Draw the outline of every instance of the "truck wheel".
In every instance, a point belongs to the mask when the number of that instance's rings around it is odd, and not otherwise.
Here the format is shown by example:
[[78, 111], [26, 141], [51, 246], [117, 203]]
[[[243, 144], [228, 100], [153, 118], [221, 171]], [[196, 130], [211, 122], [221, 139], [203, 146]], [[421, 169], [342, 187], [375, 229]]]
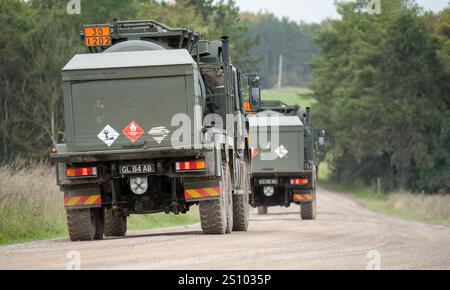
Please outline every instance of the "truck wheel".
[[201, 225], [202, 229], [205, 234], [216, 235], [224, 235], [227, 231], [229, 216], [229, 199], [231, 199], [230, 194], [230, 171], [228, 165], [224, 163], [222, 167], [224, 174], [222, 175], [222, 179], [220, 183], [221, 190], [221, 194], [219, 200], [214, 200], [204, 201], [200, 202], [200, 213]]
[[105, 236], [110, 237], [122, 237], [126, 236], [127, 228], [127, 218], [124, 214], [120, 213], [119, 215], [115, 216], [112, 209], [105, 209]]
[[247, 167], [246, 165], [243, 170], [244, 182], [242, 187], [243, 193], [242, 195], [233, 195], [233, 231], [242, 231], [244, 232], [248, 230], [250, 205], [249, 202], [249, 179]]
[[258, 215], [266, 215], [268, 212], [268, 208], [265, 206], [259, 206], [258, 209]]
[[316, 218], [316, 200], [309, 202], [301, 203], [301, 218], [304, 220], [315, 220]]
[[92, 241], [96, 239], [103, 239], [103, 231], [101, 213], [100, 209], [73, 209], [67, 210], [67, 217], [69, 236], [71, 241]]

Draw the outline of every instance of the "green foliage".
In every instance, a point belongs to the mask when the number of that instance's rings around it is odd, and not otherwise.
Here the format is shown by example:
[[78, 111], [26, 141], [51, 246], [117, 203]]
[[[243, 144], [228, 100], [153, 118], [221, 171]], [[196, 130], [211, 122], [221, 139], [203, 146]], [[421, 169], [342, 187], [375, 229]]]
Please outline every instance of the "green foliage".
[[239, 9], [233, 0], [226, 1], [222, 0], [218, 1], [204, 0], [177, 0], [173, 3], [151, 1], [141, 1], [145, 3], [139, 8], [138, 18], [144, 19], [151, 18], [173, 27], [189, 26], [201, 33], [205, 39], [214, 40], [218, 40], [223, 36], [227, 36], [231, 37], [231, 50], [233, 63], [241, 69], [244, 73], [258, 71], [257, 66], [259, 62], [259, 58], [252, 56], [250, 53], [251, 48], [258, 43], [258, 38], [246, 36], [247, 26], [241, 23]]
[[36, 16], [36, 12], [31, 9], [28, 5], [21, 1], [5, 0], [0, 0], [0, 36], [0, 137], [1, 151], [0, 155], [3, 159], [17, 153], [15, 149], [21, 143], [16, 140], [16, 130], [20, 129], [22, 120], [14, 112], [23, 112], [22, 103], [16, 101], [18, 98], [23, 99], [28, 95], [29, 81], [27, 78], [27, 73], [32, 67], [30, 60], [33, 56], [33, 52], [29, 45], [29, 40], [34, 38], [36, 34], [35, 22], [33, 20]]
[[109, 0], [81, 1], [81, 15], [67, 15], [66, 6], [70, 1], [50, 0], [0, 0], [0, 65], [0, 163], [19, 155], [25, 158], [47, 158], [50, 147], [61, 141], [63, 128], [62, 109], [61, 69], [74, 54], [87, 51], [82, 45], [80, 34], [81, 25], [92, 23], [111, 23], [114, 17], [122, 20], [145, 19], [155, 19], [174, 27], [190, 25], [212, 40], [218, 39], [227, 33], [232, 39], [232, 55], [234, 62], [244, 71], [254, 71], [258, 60], [249, 54], [251, 47], [257, 43], [257, 39], [245, 37], [247, 27], [239, 21], [239, 10], [234, 1], [178, 0], [173, 4], [151, 0], [125, 0], [121, 1]]
[[264, 88], [272, 88], [278, 83], [279, 58], [282, 54], [284, 59], [282, 87], [302, 87], [313, 80], [309, 64], [313, 56], [318, 54], [318, 48], [314, 41], [314, 35], [319, 31], [320, 26], [316, 24], [295, 23], [286, 18], [280, 19], [271, 14], [264, 13], [254, 14], [244, 13], [242, 16], [243, 22], [249, 26], [248, 35], [259, 38], [261, 45], [255, 45], [251, 52], [253, 55], [261, 57], [261, 72], [263, 77], [262, 82]]
[[[449, 145], [440, 145], [435, 141], [446, 138], [445, 126], [449, 115], [449, 103], [448, 78], [445, 72], [444, 56], [439, 57], [445, 48], [445, 40], [433, 41], [434, 35], [418, 8], [413, 1], [386, 1], [382, 2], [383, 11], [382, 15], [370, 15], [364, 12], [365, 2], [361, 1], [339, 4], [337, 9], [342, 16], [342, 20], [333, 20], [323, 24], [323, 29], [316, 38], [322, 53], [312, 64], [316, 79], [312, 87], [319, 102], [318, 108], [319, 126], [328, 129], [331, 166], [334, 178], [340, 181], [370, 184], [379, 176], [387, 190], [400, 187], [416, 191], [425, 190], [429, 192], [450, 191], [449, 184], [444, 179], [450, 165], [446, 156]], [[445, 31], [446, 20], [443, 16], [439, 27]]]
[[[0, 245], [54, 238], [68, 237], [67, 229], [66, 212], [62, 202], [63, 195], [55, 182], [55, 172], [51, 164], [43, 162], [26, 161], [18, 159], [8, 165], [0, 166]], [[199, 223], [198, 208], [193, 208], [187, 215], [173, 215], [159, 214], [130, 216], [128, 220], [128, 230], [145, 230], [189, 225]]]

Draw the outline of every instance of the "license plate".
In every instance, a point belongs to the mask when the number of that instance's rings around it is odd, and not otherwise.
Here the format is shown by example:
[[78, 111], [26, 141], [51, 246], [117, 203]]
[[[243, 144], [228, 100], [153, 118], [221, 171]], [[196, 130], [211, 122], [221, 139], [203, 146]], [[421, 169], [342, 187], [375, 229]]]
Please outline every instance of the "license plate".
[[154, 165], [152, 164], [148, 164], [150, 165], [134, 165], [120, 166], [119, 170], [121, 175], [134, 175], [143, 174], [154, 173]]

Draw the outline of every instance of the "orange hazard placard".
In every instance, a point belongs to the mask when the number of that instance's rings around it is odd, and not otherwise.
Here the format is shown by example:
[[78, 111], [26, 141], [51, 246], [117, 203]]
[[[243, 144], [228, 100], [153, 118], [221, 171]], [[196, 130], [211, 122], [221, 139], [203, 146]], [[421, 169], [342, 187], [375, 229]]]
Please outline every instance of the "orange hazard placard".
[[102, 46], [110, 46], [111, 44], [111, 38], [109, 37], [86, 37], [85, 40], [85, 44], [87, 47]]
[[95, 27], [85, 27], [84, 30], [85, 40], [85, 44], [87, 47], [102, 46], [109, 46], [112, 44], [111, 41], [111, 30], [109, 26], [99, 26]]
[[110, 27], [106, 26], [100, 26], [96, 27], [85, 27], [84, 29], [84, 33], [85, 37], [110, 37]]

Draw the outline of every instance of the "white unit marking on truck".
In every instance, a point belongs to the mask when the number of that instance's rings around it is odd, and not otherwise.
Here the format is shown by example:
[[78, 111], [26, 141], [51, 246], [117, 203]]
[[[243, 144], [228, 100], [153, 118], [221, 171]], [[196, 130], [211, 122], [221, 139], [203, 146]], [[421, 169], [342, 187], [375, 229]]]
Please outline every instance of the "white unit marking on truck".
[[158, 144], [161, 144], [166, 138], [170, 133], [170, 132], [167, 128], [163, 127], [157, 127], [153, 128], [148, 132]]
[[120, 134], [113, 128], [109, 125], [108, 125], [98, 134], [98, 138], [102, 141], [109, 147], [111, 147], [115, 141], [119, 138]]
[[136, 194], [137, 195], [142, 195], [146, 193], [148, 189], [148, 177], [131, 177], [130, 180], [130, 185], [132, 192]]
[[282, 145], [276, 149], [275, 152], [277, 156], [281, 159], [285, 157], [286, 157], [289, 152], [285, 146]]

